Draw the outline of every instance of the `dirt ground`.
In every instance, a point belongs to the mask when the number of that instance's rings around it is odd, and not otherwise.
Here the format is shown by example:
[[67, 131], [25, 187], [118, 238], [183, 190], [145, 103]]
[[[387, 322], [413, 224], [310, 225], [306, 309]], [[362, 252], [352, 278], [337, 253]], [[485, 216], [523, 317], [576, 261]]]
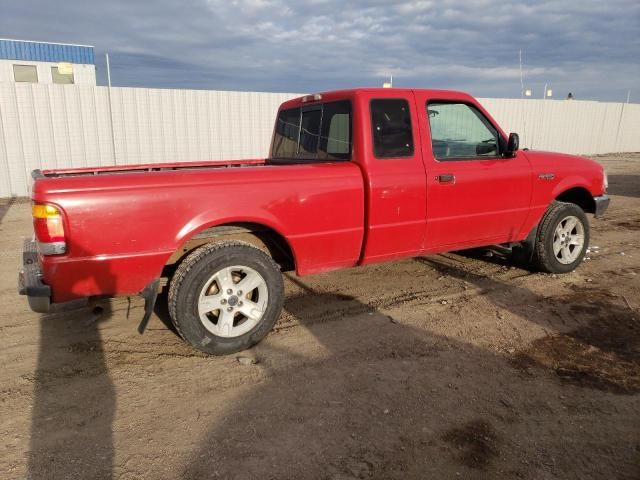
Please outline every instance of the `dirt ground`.
[[[590, 257], [576, 272], [561, 276], [532, 273], [512, 267], [501, 254], [489, 250], [433, 256], [303, 278], [288, 276], [285, 311], [274, 332], [250, 352], [226, 357], [207, 357], [189, 348], [155, 316], [143, 337], [135, 330], [142, 313], [141, 299], [114, 299], [100, 318], [88, 312], [41, 316], [29, 311], [25, 299], [17, 295], [16, 278], [21, 260], [21, 239], [31, 236], [28, 204], [18, 202], [0, 207], [0, 363], [1, 434], [0, 474], [2, 478], [118, 479], [209, 478], [268, 479], [434, 478], [541, 479], [639, 479], [640, 467], [640, 154], [597, 157], [608, 168], [612, 203], [606, 218], [594, 221]], [[239, 355], [252, 360], [240, 363]]]

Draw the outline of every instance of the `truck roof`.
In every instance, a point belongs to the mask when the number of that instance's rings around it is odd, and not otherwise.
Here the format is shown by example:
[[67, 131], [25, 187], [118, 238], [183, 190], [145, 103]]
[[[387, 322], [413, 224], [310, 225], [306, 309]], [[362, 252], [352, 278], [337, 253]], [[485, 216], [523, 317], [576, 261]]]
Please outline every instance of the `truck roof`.
[[473, 100], [473, 97], [467, 93], [453, 90], [416, 88], [402, 88], [363, 87], [359, 88], [335, 90], [312, 93], [286, 101], [282, 104], [280, 108], [289, 108], [297, 106], [301, 104], [311, 104], [317, 102], [359, 97], [378, 98], [390, 97], [417, 92], [426, 94], [426, 97], [456, 100]]

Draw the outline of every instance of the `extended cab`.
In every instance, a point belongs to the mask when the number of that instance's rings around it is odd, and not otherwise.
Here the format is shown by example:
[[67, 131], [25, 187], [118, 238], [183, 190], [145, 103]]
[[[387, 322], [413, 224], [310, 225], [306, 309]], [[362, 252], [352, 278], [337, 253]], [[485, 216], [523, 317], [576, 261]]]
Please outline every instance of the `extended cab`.
[[472, 96], [454, 91], [398, 89], [355, 89], [304, 96], [284, 103], [278, 111], [269, 158], [261, 160], [138, 165], [97, 168], [35, 171], [32, 193], [35, 240], [25, 242], [24, 269], [19, 275], [20, 293], [27, 295], [32, 309], [39, 312], [52, 311], [62, 304], [92, 297], [141, 294], [146, 300], [142, 331], [159, 292], [166, 290], [171, 319], [181, 336], [194, 347], [213, 354], [225, 354], [248, 348], [266, 336], [280, 315], [284, 297], [281, 271], [295, 271], [299, 276], [402, 258], [505, 243], [535, 268], [554, 273], [570, 272], [582, 261], [589, 241], [588, 214], [602, 215], [609, 204], [604, 168], [590, 159], [560, 154], [518, 150], [518, 135], [507, 135]]

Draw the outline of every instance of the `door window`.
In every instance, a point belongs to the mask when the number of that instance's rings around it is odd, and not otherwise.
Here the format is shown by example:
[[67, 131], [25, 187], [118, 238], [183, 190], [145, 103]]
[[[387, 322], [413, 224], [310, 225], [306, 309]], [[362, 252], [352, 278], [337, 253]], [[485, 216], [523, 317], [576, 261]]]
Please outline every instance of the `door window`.
[[414, 148], [413, 143], [410, 110], [408, 102], [403, 99], [377, 99], [371, 101], [370, 108], [374, 151], [375, 157], [383, 159], [389, 158], [408, 157], [413, 156]]
[[500, 136], [497, 131], [484, 115], [474, 107], [463, 103], [443, 102], [429, 102], [427, 106], [427, 113], [431, 132], [432, 150], [435, 158], [442, 161], [489, 158], [500, 156]]

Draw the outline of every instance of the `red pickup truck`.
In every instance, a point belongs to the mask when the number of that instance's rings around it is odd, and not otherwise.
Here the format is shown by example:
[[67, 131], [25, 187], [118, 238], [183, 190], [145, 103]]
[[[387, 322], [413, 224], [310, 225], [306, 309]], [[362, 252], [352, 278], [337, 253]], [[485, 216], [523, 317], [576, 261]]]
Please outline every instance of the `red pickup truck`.
[[25, 242], [24, 269], [19, 276], [20, 293], [27, 295], [33, 311], [48, 312], [65, 303], [96, 296], [141, 295], [145, 298], [145, 315], [139, 330], [143, 331], [159, 292], [166, 287], [170, 316], [181, 336], [197, 349], [214, 354], [227, 354], [247, 348], [264, 338], [279, 317], [284, 300], [281, 271], [295, 271], [299, 276], [402, 258], [505, 243], [537, 269], [559, 273], [573, 271], [583, 259], [589, 240], [588, 213], [602, 216], [608, 205], [606, 173], [596, 161], [568, 155], [518, 150], [518, 134], [506, 135], [480, 104], [468, 94], [451, 91], [402, 89], [355, 89], [304, 96], [284, 103], [278, 111], [269, 158], [261, 160], [134, 165], [99, 168], [33, 171], [33, 204], [34, 240]]

